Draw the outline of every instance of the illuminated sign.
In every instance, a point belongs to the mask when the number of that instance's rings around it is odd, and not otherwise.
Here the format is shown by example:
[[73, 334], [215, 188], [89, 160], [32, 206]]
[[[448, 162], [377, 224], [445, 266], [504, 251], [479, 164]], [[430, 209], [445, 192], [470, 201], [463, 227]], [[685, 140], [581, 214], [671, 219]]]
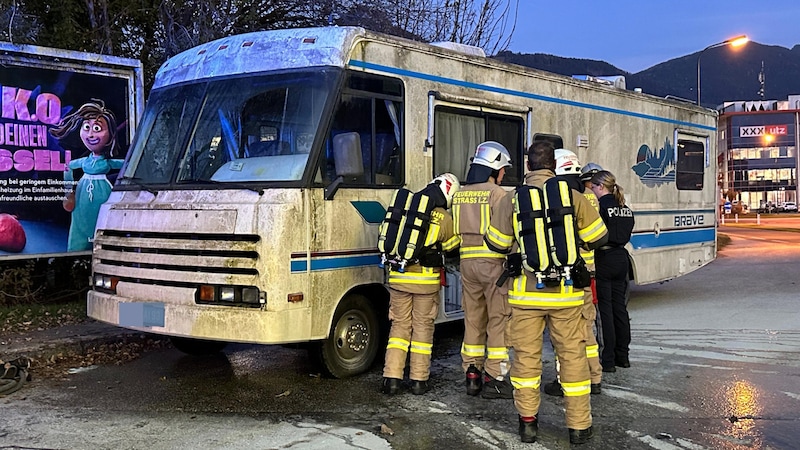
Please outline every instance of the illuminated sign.
[[761, 126], [744, 126], [740, 127], [739, 137], [758, 137], [766, 135], [788, 135], [788, 125], [763, 125]]

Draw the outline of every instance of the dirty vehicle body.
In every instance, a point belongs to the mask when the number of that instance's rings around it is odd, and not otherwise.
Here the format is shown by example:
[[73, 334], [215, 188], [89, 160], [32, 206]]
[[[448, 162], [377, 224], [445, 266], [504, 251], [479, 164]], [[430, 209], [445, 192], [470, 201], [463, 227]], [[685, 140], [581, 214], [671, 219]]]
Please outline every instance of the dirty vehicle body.
[[[171, 59], [160, 69], [129, 157], [98, 223], [93, 254], [94, 287], [88, 296], [89, 316], [124, 327], [172, 336], [179, 349], [194, 353], [217, 351], [228, 342], [272, 344], [307, 343], [330, 375], [344, 377], [367, 371], [384, 345], [388, 296], [376, 246], [379, 226], [394, 191], [401, 186], [417, 191], [438, 174], [449, 171], [464, 179], [474, 148], [485, 139], [503, 142], [514, 158], [504, 183], [510, 188], [523, 180], [524, 150], [534, 139], [549, 138], [573, 147], [583, 161], [596, 161], [614, 172], [631, 195], [639, 227], [632, 251], [638, 282], [661, 281], [698, 268], [715, 258], [715, 175], [709, 163], [716, 121], [714, 111], [494, 61], [475, 48], [420, 43], [348, 27], [268, 31], [230, 37], [199, 46]], [[688, 168], [691, 190], [677, 190], [673, 180], [647, 189], [631, 170], [641, 145], [678, 141], [691, 147], [685, 154], [677, 150], [663, 164]], [[458, 271], [447, 267], [438, 322], [462, 319]]]

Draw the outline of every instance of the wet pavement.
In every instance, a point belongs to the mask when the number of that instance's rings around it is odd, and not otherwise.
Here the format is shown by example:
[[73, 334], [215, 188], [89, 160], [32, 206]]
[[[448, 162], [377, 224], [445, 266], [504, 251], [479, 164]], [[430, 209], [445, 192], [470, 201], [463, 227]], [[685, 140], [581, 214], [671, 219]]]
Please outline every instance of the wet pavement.
[[[405, 393], [390, 398], [379, 393], [381, 367], [353, 379], [335, 380], [321, 378], [303, 350], [276, 346], [231, 345], [223, 355], [211, 358], [190, 358], [171, 348], [153, 349], [141, 358], [119, 366], [97, 366], [50, 380], [37, 380], [17, 394], [0, 399], [0, 447], [21, 448], [232, 448], [553, 449], [569, 449], [562, 399], [542, 395], [540, 437], [536, 444], [521, 444], [516, 433], [516, 414], [511, 400], [485, 400], [464, 395], [459, 353], [462, 329], [452, 323], [437, 330], [432, 368], [432, 391], [420, 397]], [[795, 449], [800, 422], [800, 311], [797, 307], [797, 284], [786, 276], [786, 268], [800, 264], [800, 242], [796, 234], [779, 231], [750, 235], [746, 229], [729, 229], [733, 242], [723, 250], [714, 264], [665, 284], [633, 287], [629, 308], [632, 322], [631, 367], [604, 376], [602, 395], [592, 397], [595, 438], [581, 449]], [[543, 383], [554, 379], [552, 350], [546, 347]]]

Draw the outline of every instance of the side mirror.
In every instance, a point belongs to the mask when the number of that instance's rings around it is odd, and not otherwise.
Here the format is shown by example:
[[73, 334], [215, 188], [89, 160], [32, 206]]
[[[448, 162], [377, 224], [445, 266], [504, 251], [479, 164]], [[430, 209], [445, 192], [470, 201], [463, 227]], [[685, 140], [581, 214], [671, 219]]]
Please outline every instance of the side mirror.
[[324, 189], [324, 200], [332, 200], [334, 197], [340, 186], [344, 181], [344, 177], [340, 175], [335, 179], [327, 186]]

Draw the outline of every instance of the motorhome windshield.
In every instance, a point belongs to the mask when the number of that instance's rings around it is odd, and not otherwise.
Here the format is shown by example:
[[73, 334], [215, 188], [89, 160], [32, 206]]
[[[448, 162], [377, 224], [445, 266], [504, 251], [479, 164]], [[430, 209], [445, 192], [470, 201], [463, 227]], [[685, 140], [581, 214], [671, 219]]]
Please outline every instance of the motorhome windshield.
[[121, 185], [142, 186], [179, 184], [184, 185], [216, 183], [299, 181], [304, 173], [325, 105], [331, 95], [339, 69], [327, 69], [310, 72], [298, 72], [219, 80], [168, 87], [153, 91], [148, 101], [131, 156], [121, 181]]

